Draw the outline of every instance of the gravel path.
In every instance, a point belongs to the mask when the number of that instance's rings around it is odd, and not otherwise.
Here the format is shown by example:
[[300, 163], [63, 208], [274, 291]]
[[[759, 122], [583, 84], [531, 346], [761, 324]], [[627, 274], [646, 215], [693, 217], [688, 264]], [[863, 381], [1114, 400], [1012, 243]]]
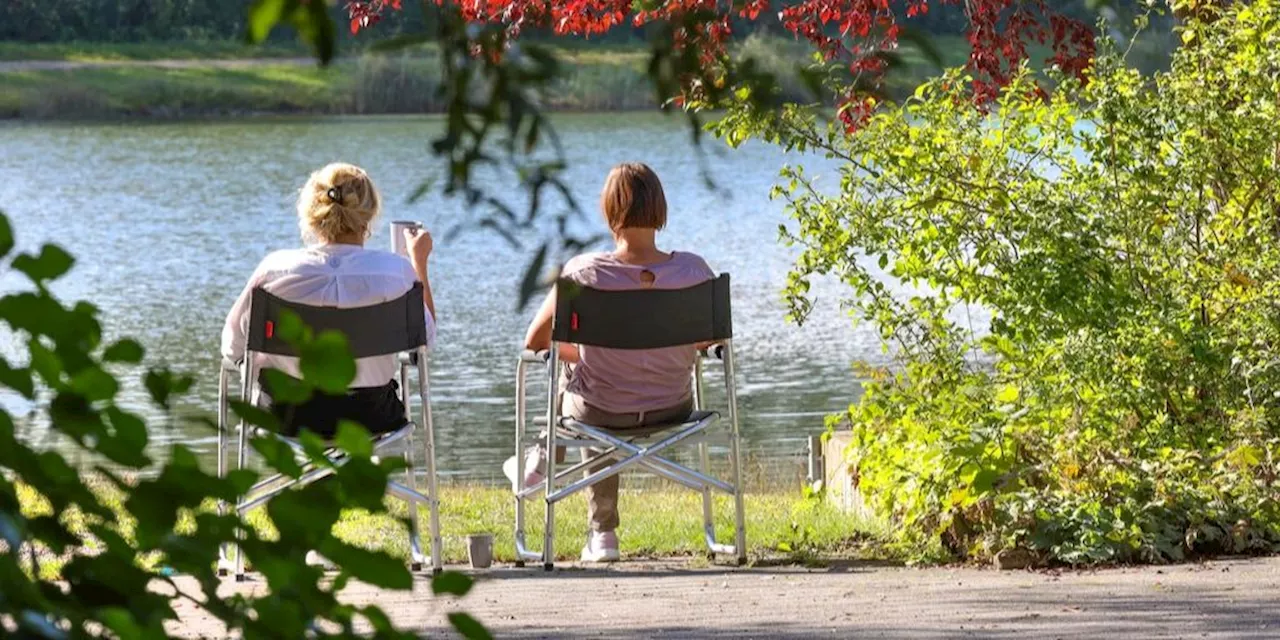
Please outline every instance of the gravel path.
[[[1280, 639], [1280, 558], [1225, 560], [1193, 565], [1057, 572], [1004, 572], [969, 568], [911, 569], [857, 564], [818, 570], [789, 567], [739, 569], [693, 568], [684, 563], [623, 563], [612, 568], [567, 568], [548, 575], [537, 569], [497, 569], [477, 574], [480, 580], [469, 596], [456, 602], [433, 599], [425, 577], [416, 582], [414, 592], [388, 592], [357, 585], [344, 592], [344, 600], [356, 603], [376, 602], [400, 625], [439, 638], [447, 611], [465, 610], [480, 620], [499, 638], [809, 638], [813, 637], [904, 638], [1195, 638]], [[184, 611], [182, 632], [195, 636], [219, 636], [218, 628], [189, 609]], [[239, 588], [250, 592], [264, 587], [251, 582]]]

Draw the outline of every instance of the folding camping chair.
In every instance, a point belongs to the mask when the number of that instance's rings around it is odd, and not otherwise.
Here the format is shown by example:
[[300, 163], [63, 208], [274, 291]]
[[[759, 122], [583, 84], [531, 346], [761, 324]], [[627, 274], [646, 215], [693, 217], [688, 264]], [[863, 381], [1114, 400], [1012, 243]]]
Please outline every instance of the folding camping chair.
[[[373, 437], [374, 454], [396, 453], [392, 445], [404, 444], [402, 454], [407, 464], [407, 485], [389, 480], [386, 493], [409, 503], [411, 568], [418, 572], [424, 564], [417, 505], [426, 504], [430, 514], [431, 553], [430, 560], [435, 574], [443, 570], [438, 508], [434, 436], [430, 400], [422, 284], [418, 284], [397, 300], [356, 308], [316, 307], [287, 302], [259, 288], [252, 292], [249, 329], [243, 366], [224, 360], [220, 375], [218, 420], [219, 436], [217, 461], [219, 477], [227, 473], [227, 450], [231, 445], [231, 428], [228, 418], [230, 376], [241, 373], [240, 401], [252, 402], [258, 372], [253, 356], [257, 353], [296, 357], [296, 350], [272, 331], [285, 311], [292, 312], [314, 331], [336, 330], [344, 334], [355, 358], [399, 354], [399, 393], [405, 408], [404, 424], [400, 429]], [[260, 480], [234, 506], [239, 517], [292, 487], [310, 484], [334, 473], [333, 468], [308, 463], [299, 441], [255, 428], [240, 421], [236, 460], [238, 468], [245, 468], [251, 435], [276, 437], [292, 447], [303, 466], [303, 475], [295, 479], [279, 474]], [[423, 437], [427, 468], [428, 494], [423, 496], [416, 488], [414, 435]], [[410, 367], [416, 367], [418, 378], [417, 393], [421, 402], [422, 424], [413, 422], [407, 390]], [[236, 551], [234, 562], [229, 560], [230, 548], [223, 548], [218, 573], [225, 576], [233, 568], [236, 581], [244, 581], [244, 555]], [[348, 461], [341, 449], [328, 448], [325, 455], [337, 467]]]
[[[551, 349], [539, 352], [523, 351], [517, 366], [516, 430], [515, 541], [519, 567], [527, 560], [542, 560], [545, 570], [554, 569], [554, 507], [560, 500], [625, 470], [640, 467], [703, 494], [704, 538], [710, 555], [734, 556], [740, 565], [746, 561], [743, 493], [741, 489], [740, 444], [734, 375], [729, 277], [725, 273], [718, 278], [683, 290], [600, 291], [561, 279], [557, 284], [557, 305], [553, 321]], [[691, 381], [695, 410], [685, 422], [613, 431], [559, 416], [559, 342], [619, 349], [648, 349], [708, 342], [718, 343], [698, 356]], [[548, 381], [545, 446], [548, 453], [545, 481], [536, 487], [518, 486], [524, 475], [527, 372], [530, 363], [545, 363]], [[723, 363], [728, 409], [729, 445], [732, 485], [709, 475], [708, 429], [719, 420], [719, 413], [704, 410], [702, 359], [715, 356]], [[732, 495], [735, 502], [735, 544], [717, 543], [712, 512], [712, 489]], [[546, 503], [544, 539], [541, 554], [526, 547], [524, 501], [542, 491]], [[660, 456], [675, 446], [697, 443], [699, 471]], [[556, 447], [583, 448], [582, 461], [561, 470], [557, 469]], [[607, 459], [613, 463], [574, 481], [571, 477]]]

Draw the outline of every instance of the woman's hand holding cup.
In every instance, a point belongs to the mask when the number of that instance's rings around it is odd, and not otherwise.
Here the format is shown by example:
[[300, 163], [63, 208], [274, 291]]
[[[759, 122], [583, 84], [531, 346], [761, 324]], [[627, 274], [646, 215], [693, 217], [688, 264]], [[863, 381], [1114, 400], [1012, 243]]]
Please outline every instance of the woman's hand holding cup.
[[433, 238], [430, 232], [423, 227], [407, 228], [403, 230], [404, 239], [410, 261], [419, 276], [425, 276], [428, 259], [433, 249]]

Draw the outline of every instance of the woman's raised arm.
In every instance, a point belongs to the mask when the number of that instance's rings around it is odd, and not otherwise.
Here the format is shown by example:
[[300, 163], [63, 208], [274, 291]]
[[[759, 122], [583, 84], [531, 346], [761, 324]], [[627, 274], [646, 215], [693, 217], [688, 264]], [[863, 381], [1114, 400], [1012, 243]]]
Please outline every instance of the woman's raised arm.
[[435, 308], [432, 290], [428, 275], [428, 260], [433, 248], [433, 239], [429, 231], [423, 228], [405, 229], [404, 233], [410, 261], [418, 279], [423, 285], [424, 304], [437, 324], [439, 319]]

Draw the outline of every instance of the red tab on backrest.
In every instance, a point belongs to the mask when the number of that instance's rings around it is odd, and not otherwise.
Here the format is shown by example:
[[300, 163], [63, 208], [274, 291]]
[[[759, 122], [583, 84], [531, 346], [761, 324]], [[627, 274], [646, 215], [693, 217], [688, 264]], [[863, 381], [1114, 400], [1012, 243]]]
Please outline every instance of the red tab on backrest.
[[265, 332], [266, 338], [270, 339], [273, 338], [274, 330], [274, 325], [273, 321], [266, 321]]
[[577, 331], [579, 326], [578, 314], [574, 311], [571, 315], [571, 330]]

